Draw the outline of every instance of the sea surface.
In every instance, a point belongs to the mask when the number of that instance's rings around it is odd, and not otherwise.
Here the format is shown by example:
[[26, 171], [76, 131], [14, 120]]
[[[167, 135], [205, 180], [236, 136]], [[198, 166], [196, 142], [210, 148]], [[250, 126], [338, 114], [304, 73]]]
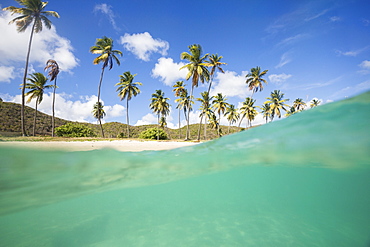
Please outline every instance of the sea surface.
[[125, 246], [141, 247], [180, 246], [223, 246], [227, 247], [246, 246], [296, 247], [303, 246], [370, 247], [370, 92], [352, 98], [321, 106], [263, 126], [197, 145], [165, 151], [121, 152], [109, 149], [73, 152], [40, 150], [0, 147], [0, 246], [106, 247]]

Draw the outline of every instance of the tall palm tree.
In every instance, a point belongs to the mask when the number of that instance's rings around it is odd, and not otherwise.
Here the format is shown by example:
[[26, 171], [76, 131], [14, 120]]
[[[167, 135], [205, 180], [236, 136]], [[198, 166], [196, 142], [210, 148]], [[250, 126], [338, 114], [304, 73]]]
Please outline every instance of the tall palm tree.
[[118, 50], [113, 50], [113, 41], [112, 39], [105, 36], [101, 38], [96, 39], [96, 42], [94, 46], [90, 47], [90, 52], [94, 54], [98, 54], [100, 55], [93, 60], [93, 64], [97, 65], [95, 64], [103, 63], [102, 68], [102, 70], [98, 87], [98, 102], [100, 102], [101, 85], [102, 83], [104, 72], [106, 67], [108, 67], [110, 71], [113, 67], [114, 61], [120, 66], [120, 62], [117, 56], [118, 55], [122, 56], [122, 52]]
[[[178, 105], [176, 108], [180, 110], [183, 109], [184, 111], [184, 115], [187, 122], [189, 121], [188, 118], [190, 117], [189, 114], [192, 109], [192, 105], [194, 104], [194, 101], [190, 99], [190, 95], [189, 97], [188, 92], [185, 88], [185, 90], [180, 96], [180, 98], [176, 99], [175, 102], [179, 104]], [[181, 137], [181, 131], [180, 133], [180, 139]], [[188, 134], [189, 138], [191, 137]], [[189, 107], [191, 108], [188, 108]]]
[[214, 76], [214, 74], [217, 68], [221, 73], [224, 73], [224, 71], [221, 67], [221, 65], [225, 65], [227, 64], [219, 61], [224, 57], [222, 56], [218, 56], [218, 54], [213, 54], [209, 56], [209, 61], [207, 61], [207, 66], [212, 67], [210, 73], [210, 80], [208, 89], [208, 93], [210, 93], [210, 91], [212, 83]]
[[321, 102], [321, 101], [317, 99], [313, 99], [310, 104], [310, 108], [313, 108], [318, 106]]
[[198, 136], [197, 140], [199, 141], [200, 140], [200, 136], [201, 124], [204, 116], [205, 120], [204, 127], [204, 137], [206, 140], [206, 131], [207, 117], [209, 113], [210, 110], [211, 112], [211, 108], [210, 103], [213, 98], [213, 96], [211, 97], [209, 97], [209, 93], [205, 91], [201, 93], [201, 98], [197, 98], [196, 100], [202, 103], [201, 104], [200, 111], [201, 109], [200, 118], [200, 122], [198, 132]]
[[99, 102], [99, 101], [94, 104], [92, 113], [93, 113], [94, 118], [96, 118], [99, 122], [101, 129], [102, 136], [104, 139], [104, 132], [103, 130], [101, 121], [106, 114], [104, 110], [104, 107], [102, 103], [102, 102]]
[[[184, 66], [180, 68], [180, 70], [186, 68], [188, 69], [188, 73], [186, 76], [186, 80], [189, 80], [192, 76], [192, 81], [190, 97], [192, 100], [193, 96], [193, 91], [194, 87], [198, 87], [199, 79], [203, 84], [205, 81], [209, 81], [210, 77], [209, 70], [208, 72], [206, 60], [209, 54], [208, 53], [203, 56], [202, 53], [202, 47], [198, 44], [193, 44], [188, 47], [190, 52], [190, 53], [185, 52], [181, 53], [180, 59], [184, 59], [189, 61], [189, 63]], [[187, 129], [185, 141], [189, 139], [189, 119], [188, 117], [187, 125]], [[190, 107], [187, 108], [190, 109]]]
[[27, 50], [25, 69], [23, 78], [22, 91], [21, 98], [22, 96], [21, 115], [21, 126], [22, 136], [25, 136], [25, 121], [24, 117], [25, 97], [26, 79], [28, 72], [28, 67], [31, 48], [34, 33], [38, 33], [42, 31], [44, 24], [47, 29], [51, 29], [51, 21], [46, 17], [53, 16], [59, 19], [59, 14], [54, 11], [45, 11], [45, 7], [47, 6], [48, 2], [42, 2], [39, 0], [16, 0], [22, 7], [20, 8], [12, 6], [7, 7], [2, 9], [5, 11], [9, 11], [13, 14], [18, 14], [20, 15], [9, 22], [9, 24], [16, 23], [18, 33], [19, 32], [24, 32], [32, 23], [32, 26], [28, 46], [28, 52]]
[[[160, 124], [160, 117], [165, 117], [169, 114], [170, 110], [170, 105], [167, 101], [170, 99], [165, 97], [164, 96], [164, 92], [161, 90], [156, 90], [156, 91], [153, 95], [152, 93], [152, 97], [150, 105], [150, 109], [152, 109], [154, 113], [156, 113], [158, 117], [158, 128]], [[158, 129], [157, 134], [157, 140], [159, 140], [159, 134], [158, 136], [159, 131]]]
[[293, 107], [294, 107], [296, 111], [302, 111], [306, 105], [306, 103], [302, 100], [304, 99], [298, 98], [293, 102]]
[[54, 81], [54, 87], [52, 105], [52, 137], [54, 137], [55, 121], [55, 94], [57, 86], [56, 83], [58, 74], [60, 72], [58, 63], [55, 60], [49, 59], [46, 64], [46, 68], [45, 66], [44, 70], [49, 70], [48, 75], [50, 79], [50, 81]]
[[267, 82], [266, 80], [262, 78], [268, 71], [269, 70], [265, 70], [261, 72], [261, 68], [257, 66], [256, 68], [252, 68], [250, 72], [246, 75], [246, 83], [251, 91], [252, 91], [252, 95], [251, 98], [253, 98], [253, 94], [259, 90], [260, 91], [264, 90], [263, 89], [263, 83], [267, 84]]
[[259, 108], [263, 111], [260, 112], [262, 113], [264, 118], [265, 118], [267, 124], [269, 118], [271, 118], [271, 108], [270, 104], [264, 103], [266, 104], [264, 104]]
[[123, 73], [123, 75], [120, 75], [120, 82], [114, 86], [118, 86], [117, 90], [115, 91], [119, 92], [118, 95], [120, 98], [120, 100], [124, 100], [126, 97], [126, 111], [127, 131], [127, 135], [128, 139], [130, 137], [129, 128], [129, 102], [132, 98], [133, 96], [135, 97], [140, 93], [140, 89], [137, 87], [142, 85], [142, 83], [140, 82], [133, 82], [134, 78], [137, 74], [132, 75], [129, 71]]
[[25, 95], [25, 96], [29, 96], [27, 103], [29, 103], [32, 99], [36, 98], [35, 107], [34, 121], [33, 128], [33, 136], [35, 136], [35, 132], [37, 113], [37, 106], [42, 102], [43, 98], [44, 90], [50, 88], [55, 87], [52, 85], [46, 85], [46, 84], [48, 80], [42, 73], [34, 73], [30, 75], [30, 77], [26, 79], [30, 82], [26, 84], [26, 89], [30, 89]]
[[[212, 106], [214, 110], [218, 113], [218, 117], [219, 125], [218, 127], [220, 128], [221, 117], [221, 113], [224, 114], [226, 109], [229, 104], [226, 101], [226, 96], [223, 96], [222, 93], [218, 93], [215, 97], [213, 101], [212, 102]], [[217, 130], [220, 131], [220, 129]]]
[[[185, 92], [186, 91], [185, 86], [186, 86], [183, 81], [177, 81], [173, 86], [173, 90], [171, 90], [175, 93], [175, 97], [181, 97]], [[181, 108], [179, 103], [176, 108], [177, 109], [179, 110], [178, 116], [179, 126], [179, 139], [181, 139], [181, 109], [183, 109], [182, 106]], [[181, 100], [177, 101], [175, 99], [175, 102], [179, 102]]]
[[267, 99], [269, 100], [264, 103], [265, 104], [270, 104], [271, 112], [271, 119], [272, 121], [274, 117], [277, 116], [280, 118], [281, 118], [281, 110], [287, 111], [288, 110], [284, 107], [288, 107], [290, 106], [284, 103], [290, 100], [288, 99], [283, 99], [284, 97], [284, 93], [283, 93], [279, 90], [273, 90], [275, 91], [271, 92], [271, 96], [266, 98]]
[[237, 110], [238, 109], [234, 107], [236, 106], [232, 104], [229, 104], [225, 112], [225, 116], [227, 116], [227, 120], [229, 121], [228, 132], [229, 135], [230, 131], [230, 127], [232, 124], [237, 122], [238, 119], [239, 121], [240, 116]]
[[251, 123], [254, 119], [255, 117], [258, 113], [255, 108], [257, 108], [254, 106], [255, 100], [251, 99], [253, 98], [247, 97], [245, 101], [242, 103], [242, 107], [240, 109], [241, 119], [239, 123], [239, 127], [240, 127], [242, 120], [243, 122], [244, 117], [247, 117], [248, 122], [247, 120], [246, 129], [247, 127], [249, 122], [249, 127], [251, 127]]

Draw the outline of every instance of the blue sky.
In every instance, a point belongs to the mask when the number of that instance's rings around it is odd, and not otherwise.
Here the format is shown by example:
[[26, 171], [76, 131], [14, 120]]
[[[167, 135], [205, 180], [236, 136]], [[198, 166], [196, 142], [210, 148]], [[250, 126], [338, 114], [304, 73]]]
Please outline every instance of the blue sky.
[[[245, 83], [245, 76], [251, 68], [259, 66], [268, 72], [265, 78], [268, 82], [263, 91], [253, 94], [257, 105], [262, 105], [273, 90], [280, 89], [291, 104], [297, 98], [301, 98], [306, 102], [316, 98], [326, 103], [352, 96], [370, 89], [370, 2], [353, 0], [319, 1], [262, 1], [226, 0], [178, 1], [169, 0], [147, 1], [140, 0], [122, 1], [65, 1], [50, 0], [46, 10], [58, 11], [60, 19], [50, 17], [54, 28], [36, 34], [32, 47], [30, 72], [42, 72], [46, 61], [51, 58], [58, 62], [62, 70], [58, 78], [56, 114], [61, 118], [79, 121], [96, 122], [91, 115], [92, 106], [96, 101], [101, 65], [93, 65], [92, 61], [97, 56], [89, 53], [89, 48], [94, 45], [96, 39], [106, 35], [114, 40], [114, 48], [122, 51], [121, 65], [105, 71], [102, 89], [102, 97], [107, 115], [105, 121], [126, 122], [125, 102], [120, 101], [114, 86], [119, 80], [119, 76], [128, 71], [137, 75], [134, 81], [143, 83], [140, 94], [130, 101], [130, 125], [155, 123], [157, 119], [149, 108], [151, 94], [161, 88], [169, 98], [173, 109], [167, 120], [169, 127], [176, 127], [178, 122], [175, 98], [171, 87], [177, 80], [184, 80], [187, 71], [178, 69], [187, 62], [180, 59], [180, 54], [188, 49], [190, 44], [201, 44], [204, 52], [223, 56], [225, 74], [216, 73], [211, 94], [221, 93], [227, 96], [228, 102], [238, 106], [251, 94]], [[4, 101], [20, 102], [20, 91], [29, 32], [18, 34], [15, 25], [7, 25], [14, 16], [0, 10], [0, 96]], [[38, 109], [46, 113], [51, 113], [51, 97], [47, 94]], [[0, 7], [19, 6], [15, 1], [3, 0]], [[191, 116], [191, 122], [198, 122], [198, 103]], [[195, 89], [195, 97], [207, 89], [205, 85]], [[258, 116], [253, 124], [263, 123], [262, 117]], [[222, 124], [228, 125], [224, 118]], [[34, 101], [29, 105], [34, 108]], [[188, 90], [191, 82], [187, 82]]]

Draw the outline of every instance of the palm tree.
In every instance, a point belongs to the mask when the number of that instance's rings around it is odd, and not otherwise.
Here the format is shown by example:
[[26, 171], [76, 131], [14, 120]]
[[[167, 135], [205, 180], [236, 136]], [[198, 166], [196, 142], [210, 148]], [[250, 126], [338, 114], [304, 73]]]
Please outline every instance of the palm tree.
[[219, 61], [223, 58], [222, 56], [218, 56], [218, 54], [211, 54], [213, 55], [209, 56], [209, 61], [207, 61], [207, 66], [212, 67], [211, 71], [210, 72], [210, 77], [211, 77], [208, 90], [208, 93], [210, 93], [210, 91], [212, 83], [214, 76], [214, 74], [217, 68], [221, 73], [224, 73], [223, 68], [222, 70], [221, 65], [225, 65], [227, 64]]
[[114, 86], [118, 86], [117, 90], [115, 91], [119, 92], [118, 95], [120, 97], [120, 101], [126, 98], [126, 109], [127, 131], [127, 135], [128, 139], [130, 137], [129, 128], [129, 102], [132, 98], [133, 96], [135, 97], [140, 93], [140, 89], [137, 87], [142, 85], [142, 83], [140, 82], [133, 82], [133, 80], [136, 75], [136, 74], [132, 75], [129, 71], [123, 73], [123, 75], [120, 75], [120, 82]]
[[260, 112], [262, 113], [264, 118], [265, 118], [267, 124], [269, 118], [271, 118], [271, 108], [270, 104], [264, 103], [266, 104], [264, 104], [259, 108], [263, 111]]
[[[224, 114], [224, 113], [226, 109], [229, 104], [226, 101], [226, 96], [223, 96], [222, 93], [218, 93], [215, 97], [215, 98], [212, 102], [213, 108], [218, 114], [219, 127], [220, 129], [221, 113]], [[219, 129], [218, 131], [220, 131]]]
[[296, 108], [293, 106], [291, 106], [289, 111], [286, 111], [288, 112], [284, 115], [287, 117], [288, 117], [296, 113], [297, 113]]
[[103, 63], [102, 68], [98, 89], [98, 102], [100, 102], [100, 98], [101, 86], [105, 68], [109, 68], [110, 71], [113, 67], [114, 61], [120, 66], [120, 62], [116, 55], [118, 55], [122, 56], [122, 52], [118, 50], [113, 50], [113, 41], [112, 39], [105, 36], [101, 38], [96, 39], [96, 42], [94, 46], [90, 47], [90, 52], [94, 54], [101, 54], [92, 61], [95, 65], [100, 63], [102, 62]]
[[265, 104], [270, 104], [271, 114], [271, 119], [272, 121], [274, 117], [277, 116], [280, 118], [281, 118], [281, 110], [287, 111], [285, 107], [289, 107], [290, 106], [284, 103], [285, 102], [289, 101], [289, 99], [283, 99], [284, 95], [284, 93], [281, 93], [280, 90], [273, 90], [275, 91], [271, 92], [271, 96], [266, 98], [269, 100], [264, 103]]
[[[176, 103], [178, 103], [178, 105], [176, 108], [180, 110], [183, 109], [184, 111], [184, 115], [187, 122], [189, 122], [189, 120], [190, 114], [189, 114], [192, 109], [192, 105], [194, 104], [194, 101], [190, 99], [190, 95], [189, 97], [188, 92], [185, 88], [185, 90], [180, 96], [180, 98], [175, 100]], [[189, 134], [186, 135], [190, 138]], [[188, 133], [188, 128], [187, 131]], [[181, 139], [181, 136], [180, 137]]]
[[234, 123], [236, 123], [240, 116], [237, 110], [233, 104], [229, 104], [225, 112], [225, 116], [227, 116], [227, 120], [229, 121], [228, 131], [228, 135], [230, 132], [230, 126]]
[[42, 102], [43, 98], [44, 90], [50, 88], [55, 87], [52, 85], [46, 85], [46, 84], [48, 80], [42, 73], [34, 73], [30, 75], [30, 77], [26, 79], [30, 82], [26, 84], [26, 89], [30, 89], [25, 95], [25, 96], [29, 96], [27, 103], [29, 103], [32, 99], [36, 98], [35, 107], [35, 111], [33, 129], [33, 136], [35, 136], [35, 132], [37, 113], [37, 106]]
[[[160, 123], [160, 117], [166, 117], [169, 113], [170, 111], [169, 106], [170, 108], [170, 104], [166, 101], [170, 99], [164, 97], [164, 92], [161, 90], [156, 90], [156, 91], [153, 95], [152, 93], [152, 97], [150, 105], [150, 109], [152, 109], [154, 113], [156, 113], [158, 117], [158, 127]], [[158, 136], [159, 131], [158, 129], [157, 134], [157, 140], [159, 140], [159, 134]]]
[[248, 84], [249, 90], [252, 90], [252, 94], [251, 98], [253, 98], [253, 94], [259, 90], [260, 91], [264, 90], [263, 89], [263, 83], [267, 84], [267, 82], [266, 80], [262, 78], [268, 71], [269, 70], [265, 70], [261, 72], [261, 68], [257, 66], [256, 68], [252, 68], [250, 72], [246, 75], [247, 80], [246, 81], [247, 86]]
[[212, 129], [216, 129], [217, 133], [219, 136], [220, 138], [221, 136], [221, 132], [219, 127], [219, 123], [216, 116], [213, 111], [210, 111], [208, 116], [209, 118], [209, 122], [211, 130]]
[[206, 130], [207, 116], [211, 110], [210, 107], [210, 102], [213, 98], [213, 96], [211, 97], [209, 97], [209, 93], [205, 91], [201, 93], [202, 98], [197, 98], [196, 100], [202, 103], [201, 104], [200, 111], [201, 109], [200, 118], [201, 116], [198, 132], [198, 136], [197, 140], [199, 141], [200, 140], [200, 136], [201, 124], [204, 116], [205, 120], [204, 129], [204, 137], [206, 140]]
[[248, 122], [247, 120], [246, 129], [247, 127], [249, 122], [249, 127], [251, 127], [251, 123], [254, 119], [255, 117], [258, 113], [255, 108], [256, 108], [254, 105], [255, 102], [256, 101], [249, 97], [247, 97], [245, 101], [242, 103], [242, 107], [240, 109], [240, 114], [242, 115], [241, 119], [239, 123], [239, 127], [240, 127], [242, 120], [243, 122], [244, 117], [247, 117]]
[[102, 102], [97, 101], [94, 105], [92, 113], [93, 113], [94, 118], [96, 118], [99, 122], [101, 129], [102, 136], [104, 139], [104, 133], [101, 121], [106, 114], [103, 108], [105, 107], [103, 106]]
[[53, 16], [59, 19], [59, 14], [54, 11], [46, 11], [44, 10], [48, 3], [49, 2], [42, 2], [39, 0], [16, 0], [19, 4], [24, 6], [20, 8], [12, 6], [7, 7], [2, 9], [5, 11], [9, 11], [13, 14], [21, 14], [9, 22], [9, 24], [16, 23], [18, 33], [19, 32], [24, 32], [32, 23], [32, 26], [28, 46], [28, 52], [27, 50], [25, 69], [23, 78], [22, 91], [21, 120], [21, 124], [22, 136], [25, 136], [25, 121], [24, 117], [25, 97], [26, 79], [28, 72], [28, 67], [31, 48], [34, 33], [38, 33], [42, 31], [44, 23], [46, 28], [51, 29], [51, 21], [46, 17]]
[[[175, 97], [181, 97], [185, 92], [186, 91], [185, 86], [186, 86], [183, 81], [178, 81], [174, 84], [173, 88], [175, 88], [171, 91], [175, 92]], [[181, 139], [181, 119], [180, 115], [182, 107], [181, 108], [179, 103], [176, 108], [177, 109], [179, 110], [178, 121], [179, 119], [179, 139]], [[175, 102], [179, 102], [177, 101], [175, 100]]]
[[306, 103], [302, 100], [304, 99], [298, 98], [293, 102], [293, 108], [294, 106], [295, 110], [299, 111], [303, 110], [306, 105]]
[[313, 99], [311, 102], [310, 107], [311, 108], [317, 107], [321, 102], [321, 101], [317, 99]]
[[[181, 59], [184, 59], [189, 61], [189, 63], [179, 69], [187, 68], [188, 69], [188, 73], [186, 76], [186, 80], [189, 80], [191, 76], [192, 77], [192, 81], [190, 97], [192, 100], [193, 96], [193, 91], [194, 87], [198, 87], [199, 79], [203, 84], [205, 80], [206, 81], [209, 81], [210, 75], [207, 66], [206, 60], [209, 54], [208, 53], [203, 56], [202, 55], [202, 47], [198, 44], [193, 44], [188, 47], [190, 52], [190, 53], [185, 52], [181, 53]], [[189, 119], [188, 117], [187, 125], [187, 129], [185, 141], [189, 139]], [[190, 109], [190, 107], [187, 108]]]
[[52, 137], [54, 137], [55, 121], [55, 94], [57, 86], [56, 83], [59, 72], [60, 72], [58, 63], [55, 60], [49, 59], [46, 64], [46, 68], [45, 66], [44, 70], [49, 70], [48, 75], [50, 77], [50, 81], [54, 81], [54, 87], [52, 105]]

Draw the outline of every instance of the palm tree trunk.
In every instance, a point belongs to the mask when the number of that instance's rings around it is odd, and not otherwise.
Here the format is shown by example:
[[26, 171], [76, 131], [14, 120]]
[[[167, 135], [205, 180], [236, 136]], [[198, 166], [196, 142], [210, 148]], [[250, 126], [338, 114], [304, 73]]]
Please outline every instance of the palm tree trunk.
[[129, 106], [128, 101], [129, 101], [127, 96], [127, 105], [126, 103], [127, 113], [126, 117], [127, 123], [127, 137], [130, 138], [129, 127], [129, 112], [128, 114]]
[[243, 119], [244, 119], [244, 116], [243, 116], [240, 121], [238, 126], [239, 128], [241, 124]]
[[57, 78], [55, 78], [54, 83], [53, 97], [52, 106], [52, 137], [54, 137], [55, 121], [55, 100], [56, 86], [56, 82]]
[[202, 120], [203, 120], [203, 116], [202, 114], [199, 125], [198, 134], [197, 140], [199, 141], [200, 139], [200, 135]]
[[204, 140], [207, 140], [207, 115], [205, 115], [204, 128]]
[[[98, 88], [98, 105], [100, 105], [100, 100], [101, 86], [104, 72], [104, 68], [103, 66], [100, 78], [100, 80]], [[102, 137], [105, 138], [103, 128], [101, 122], [100, 110], [99, 112], [98, 110], [98, 117], [101, 129]]]
[[33, 136], [35, 136], [35, 129], [36, 123], [37, 113], [37, 109], [38, 103], [37, 105], [39, 97], [38, 96], [36, 100], [35, 111], [34, 117], [33, 132]]
[[157, 131], [157, 140], [159, 140], [159, 124], [160, 118], [160, 114], [158, 114], [158, 118]]
[[228, 134], [230, 134], [230, 132], [231, 120], [229, 123], [228, 130]]
[[25, 125], [25, 118], [24, 114], [25, 102], [25, 92], [26, 80], [28, 69], [29, 60], [33, 35], [36, 23], [37, 22], [34, 22], [32, 27], [30, 37], [26, 59], [25, 70], [23, 80], [21, 95], [22, 100], [21, 111], [21, 126], [22, 136], [26, 136]]
[[179, 117], [178, 115], [179, 121], [179, 139], [181, 139], [181, 115], [180, 117], [181, 113], [180, 106], [179, 108]]
[[185, 140], [189, 140], [190, 138], [189, 127], [190, 111], [190, 107], [193, 94], [193, 90], [194, 86], [192, 86], [191, 91], [191, 92], [188, 104], [188, 110], [187, 125], [186, 135]]

